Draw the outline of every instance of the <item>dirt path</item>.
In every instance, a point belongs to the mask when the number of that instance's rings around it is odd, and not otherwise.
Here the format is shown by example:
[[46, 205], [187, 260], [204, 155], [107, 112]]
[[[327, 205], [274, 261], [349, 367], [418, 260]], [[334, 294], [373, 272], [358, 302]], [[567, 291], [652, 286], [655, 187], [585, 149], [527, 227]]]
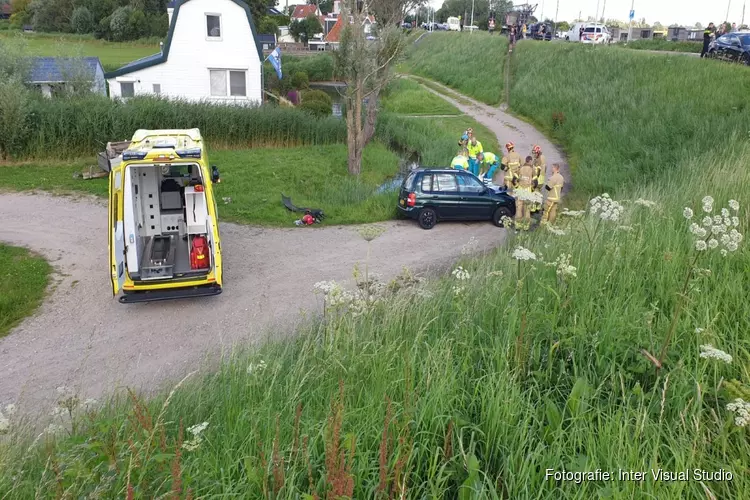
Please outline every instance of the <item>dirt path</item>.
[[[547, 170], [546, 179], [552, 175], [551, 165], [558, 162], [561, 166], [560, 172], [566, 180], [563, 193], [569, 192], [571, 175], [569, 166], [566, 162], [563, 153], [541, 133], [528, 123], [507, 113], [499, 107], [494, 107], [480, 102], [463, 95], [452, 89], [436, 82], [430, 81], [433, 86], [441, 88], [444, 92], [439, 92], [423, 84], [423, 88], [445, 99], [465, 114], [470, 116], [496, 134], [501, 148], [509, 141], [514, 142], [516, 151], [524, 157], [530, 154], [534, 145], [540, 145], [547, 162]], [[502, 157], [505, 151], [496, 151], [497, 156]], [[418, 82], [423, 78], [419, 77], [413, 79]], [[463, 131], [457, 131], [457, 141], [459, 134]], [[477, 137], [480, 142], [483, 138]]]
[[[57, 269], [56, 284], [40, 311], [0, 341], [0, 403], [17, 402], [24, 413], [44, 417], [54, 402], [57, 387], [63, 385], [76, 388], [82, 398], [101, 398], [124, 386], [150, 391], [200, 366], [210, 355], [230, 352], [235, 346], [265, 339], [267, 334], [279, 339], [304, 318], [300, 311], [318, 312], [321, 305], [312, 292], [313, 283], [323, 280], [349, 281], [355, 264], [364, 262], [368, 245], [352, 227], [275, 229], [221, 224], [226, 280], [224, 292], [218, 297], [124, 305], [112, 297], [108, 274], [106, 205], [100, 200], [33, 194], [0, 194], [0, 241], [31, 248], [47, 257]], [[389, 221], [386, 232], [373, 242], [370, 269], [386, 278], [393, 277], [405, 267], [418, 272], [441, 271], [453, 263], [473, 236], [477, 241], [476, 252], [502, 245], [507, 233], [487, 223], [458, 224], [444, 223], [427, 232], [408, 221]], [[451, 101], [496, 133], [501, 143], [512, 139], [523, 153], [538, 143], [543, 147], [550, 163], [562, 159], [549, 142], [529, 125], [488, 106], [473, 103], [470, 107]]]

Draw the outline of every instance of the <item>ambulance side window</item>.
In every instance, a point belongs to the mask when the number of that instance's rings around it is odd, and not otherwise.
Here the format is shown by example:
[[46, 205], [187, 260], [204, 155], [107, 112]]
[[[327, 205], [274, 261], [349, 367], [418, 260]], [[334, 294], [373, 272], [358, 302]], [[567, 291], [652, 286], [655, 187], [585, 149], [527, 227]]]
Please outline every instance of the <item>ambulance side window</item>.
[[119, 201], [118, 194], [115, 193], [113, 196], [113, 203], [114, 205], [112, 211], [113, 209], [113, 228], [116, 228], [118, 220], [119, 220]]

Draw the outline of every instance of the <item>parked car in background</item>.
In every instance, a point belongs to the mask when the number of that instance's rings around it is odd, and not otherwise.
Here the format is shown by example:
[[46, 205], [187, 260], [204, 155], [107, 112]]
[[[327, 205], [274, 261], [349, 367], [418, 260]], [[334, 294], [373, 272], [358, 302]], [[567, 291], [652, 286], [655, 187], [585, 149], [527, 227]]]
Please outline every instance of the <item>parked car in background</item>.
[[460, 20], [456, 17], [450, 17], [446, 20], [448, 27], [448, 29], [452, 31], [461, 31], [461, 25]]
[[580, 41], [585, 44], [606, 44], [611, 42], [611, 34], [605, 25], [601, 24], [589, 23], [584, 28], [583, 39]]
[[527, 36], [535, 40], [540, 40], [551, 41], [553, 37], [553, 28], [552, 24], [548, 23], [538, 23], [530, 25], [528, 29]]
[[571, 26], [570, 30], [566, 32], [565, 37], [565, 41], [572, 41], [576, 42], [580, 41], [580, 28], [585, 27], [586, 23], [582, 23], [578, 22], [580, 23], [575, 23]]
[[416, 220], [422, 229], [432, 229], [439, 221], [448, 220], [476, 221], [491, 220], [497, 227], [503, 227], [505, 217], [515, 217], [515, 199], [502, 188], [487, 186], [477, 177], [468, 171], [452, 169], [417, 169], [411, 171], [402, 183], [397, 207], [401, 215]]
[[448, 24], [446, 23], [438, 23], [437, 25], [437, 29], [439, 30], [446, 31], [450, 30], [450, 28]]
[[731, 62], [739, 62], [744, 64], [750, 66], [750, 32], [741, 32], [724, 34], [712, 42], [709, 46], [708, 55], [713, 58]]
[[404, 29], [410, 29], [412, 28], [412, 24], [408, 22], [405, 22], [401, 24], [401, 28]]

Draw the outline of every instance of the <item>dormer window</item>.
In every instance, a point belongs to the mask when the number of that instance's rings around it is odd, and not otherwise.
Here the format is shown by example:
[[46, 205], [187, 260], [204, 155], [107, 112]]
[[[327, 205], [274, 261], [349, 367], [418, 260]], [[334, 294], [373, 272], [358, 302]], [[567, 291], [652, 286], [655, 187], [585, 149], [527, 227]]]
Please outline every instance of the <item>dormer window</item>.
[[222, 35], [221, 32], [221, 14], [206, 14], [207, 39], [214, 40], [220, 40]]

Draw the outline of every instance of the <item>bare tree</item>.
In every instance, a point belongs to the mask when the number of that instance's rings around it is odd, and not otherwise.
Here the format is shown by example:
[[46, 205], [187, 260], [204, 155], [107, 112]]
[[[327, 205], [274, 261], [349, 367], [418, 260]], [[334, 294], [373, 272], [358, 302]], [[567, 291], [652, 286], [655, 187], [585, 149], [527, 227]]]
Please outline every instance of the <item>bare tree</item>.
[[[406, 36], [400, 28], [400, 23], [406, 13], [424, 2], [424, 0], [373, 0], [369, 1], [343, 0], [340, 15], [344, 23], [338, 49], [335, 53], [336, 73], [347, 84], [344, 99], [346, 110], [348, 156], [348, 172], [356, 176], [360, 173], [364, 148], [374, 136], [377, 116], [377, 102], [381, 92], [394, 76], [393, 69], [394, 64], [403, 54], [406, 44]], [[376, 24], [372, 28], [369, 36], [365, 33], [364, 26], [374, 20]]]

